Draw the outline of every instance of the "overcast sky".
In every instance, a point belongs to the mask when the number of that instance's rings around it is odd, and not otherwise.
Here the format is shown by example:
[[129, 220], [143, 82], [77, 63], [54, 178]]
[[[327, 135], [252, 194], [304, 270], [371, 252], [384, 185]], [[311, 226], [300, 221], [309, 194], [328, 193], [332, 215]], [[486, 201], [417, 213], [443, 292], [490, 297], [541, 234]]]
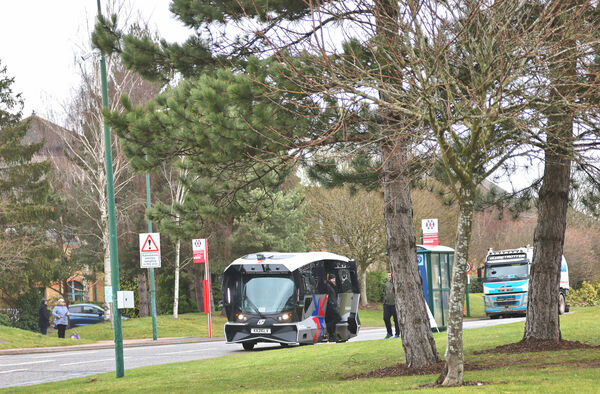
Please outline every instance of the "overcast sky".
[[[97, 0], [0, 0], [0, 63], [7, 68], [8, 76], [14, 77], [13, 92], [22, 93], [25, 102], [24, 117], [29, 116], [33, 111], [43, 116], [53, 110], [60, 111], [60, 103], [65, 103], [77, 85], [78, 79], [75, 73], [74, 58], [90, 51], [83, 46], [89, 42], [88, 32], [93, 26], [97, 12]], [[150, 25], [158, 31], [160, 35], [170, 41], [180, 41], [186, 38], [188, 34], [180, 22], [176, 21], [168, 9], [170, 0], [129, 0], [130, 5], [134, 10], [138, 10], [150, 21]], [[102, 10], [106, 15], [106, 0], [102, 0]]]

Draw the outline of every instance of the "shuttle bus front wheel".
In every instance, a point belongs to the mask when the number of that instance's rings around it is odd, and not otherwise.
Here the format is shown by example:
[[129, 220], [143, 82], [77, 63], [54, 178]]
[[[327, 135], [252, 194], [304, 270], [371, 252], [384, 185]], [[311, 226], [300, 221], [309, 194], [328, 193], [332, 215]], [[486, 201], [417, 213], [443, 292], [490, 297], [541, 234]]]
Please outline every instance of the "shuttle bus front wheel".
[[244, 350], [249, 351], [253, 350], [255, 343], [251, 342], [245, 342], [241, 344], [243, 345]]

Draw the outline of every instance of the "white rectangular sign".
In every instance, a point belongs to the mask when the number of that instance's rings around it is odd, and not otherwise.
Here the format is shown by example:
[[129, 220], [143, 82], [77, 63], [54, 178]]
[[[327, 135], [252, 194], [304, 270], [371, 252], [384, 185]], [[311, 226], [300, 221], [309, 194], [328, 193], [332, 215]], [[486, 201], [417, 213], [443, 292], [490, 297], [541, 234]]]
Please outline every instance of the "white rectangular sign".
[[139, 233], [140, 259], [140, 268], [160, 268], [161, 266], [160, 233]]
[[105, 286], [104, 290], [105, 292], [104, 297], [105, 295], [105, 302], [108, 303], [112, 303], [113, 294], [112, 293], [112, 286]]
[[120, 309], [124, 309], [133, 308], [135, 307], [134, 298], [134, 292], [132, 291], [118, 291], [117, 294], [117, 308]]

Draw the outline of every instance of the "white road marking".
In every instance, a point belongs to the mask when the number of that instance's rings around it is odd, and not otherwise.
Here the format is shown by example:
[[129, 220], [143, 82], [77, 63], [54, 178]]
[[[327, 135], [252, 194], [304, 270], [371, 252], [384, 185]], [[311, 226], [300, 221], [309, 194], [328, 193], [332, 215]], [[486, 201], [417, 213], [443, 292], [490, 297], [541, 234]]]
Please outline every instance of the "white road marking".
[[200, 349], [184, 351], [172, 352], [166, 353], [162, 353], [158, 355], [169, 355], [187, 353], [198, 352], [214, 350], [218, 350], [218, 348], [204, 348]]
[[16, 370], [0, 371], [0, 374], [6, 373], [17, 372], [23, 371], [27, 371], [27, 369], [14, 369]]
[[34, 364], [52, 362], [56, 360], [44, 360], [42, 361], [32, 361], [20, 363], [10, 364], [0, 364], [0, 367], [13, 366], [23, 365]]
[[89, 363], [95, 363], [99, 362], [108, 361], [114, 360], [114, 358], [109, 358], [107, 359], [91, 360], [87, 361], [75, 362], [72, 363], [60, 364], [62, 366], [76, 365], [80, 364]]

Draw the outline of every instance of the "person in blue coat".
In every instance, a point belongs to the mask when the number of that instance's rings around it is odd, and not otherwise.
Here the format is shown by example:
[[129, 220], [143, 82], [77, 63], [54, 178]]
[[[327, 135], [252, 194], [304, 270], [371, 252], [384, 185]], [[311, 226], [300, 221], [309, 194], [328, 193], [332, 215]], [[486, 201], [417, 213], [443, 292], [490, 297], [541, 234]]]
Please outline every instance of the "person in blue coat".
[[64, 299], [59, 299], [57, 304], [53, 309], [52, 314], [54, 317], [54, 322], [58, 331], [58, 338], [65, 338], [65, 333], [68, 323], [68, 318], [69, 312], [66, 306]]

